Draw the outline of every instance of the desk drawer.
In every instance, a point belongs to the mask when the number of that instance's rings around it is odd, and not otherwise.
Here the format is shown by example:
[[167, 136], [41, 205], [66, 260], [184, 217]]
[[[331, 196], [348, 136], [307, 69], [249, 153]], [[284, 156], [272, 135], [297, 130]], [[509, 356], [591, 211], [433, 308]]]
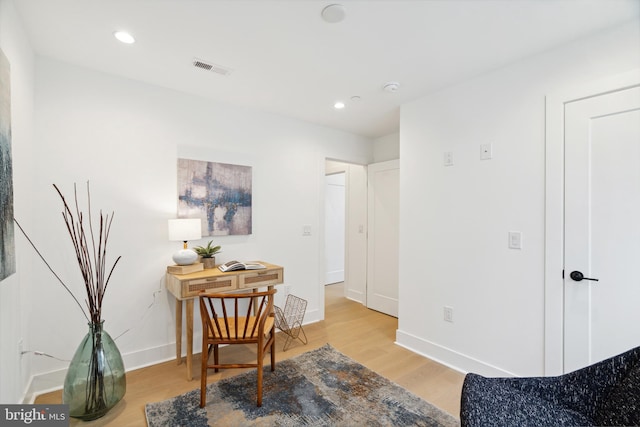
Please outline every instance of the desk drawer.
[[250, 288], [255, 288], [278, 284], [283, 282], [283, 269], [272, 269], [265, 271], [256, 271], [239, 275], [239, 288], [243, 289]]
[[214, 292], [222, 292], [237, 289], [237, 276], [222, 276], [220, 277], [214, 277], [198, 279], [194, 279], [182, 282], [182, 296], [185, 297], [197, 296], [201, 291]]

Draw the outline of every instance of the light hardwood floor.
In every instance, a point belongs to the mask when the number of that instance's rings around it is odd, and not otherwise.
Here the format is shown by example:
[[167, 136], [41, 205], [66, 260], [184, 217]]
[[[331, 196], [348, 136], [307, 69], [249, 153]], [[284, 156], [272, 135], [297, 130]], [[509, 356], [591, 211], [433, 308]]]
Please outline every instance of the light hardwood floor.
[[[397, 319], [366, 308], [360, 304], [344, 298], [342, 284], [326, 286], [325, 321], [303, 326], [309, 341], [306, 346], [297, 341], [285, 352], [281, 352], [284, 341], [283, 337], [277, 336], [277, 361], [289, 358], [329, 343], [339, 351], [458, 418], [459, 414], [460, 394], [464, 375], [394, 344]], [[200, 355], [194, 355], [194, 380], [188, 382], [185, 377], [185, 364], [177, 365], [175, 360], [132, 371], [127, 373], [127, 392], [122, 401], [101, 419], [89, 422], [72, 419], [71, 426], [146, 426], [144, 407], [146, 403], [160, 401], [199, 388]], [[226, 357], [240, 361], [254, 358], [254, 352], [243, 346], [229, 346], [221, 349], [221, 359]], [[37, 396], [35, 403], [61, 403], [61, 390]], [[216, 373], [210, 372], [208, 383], [241, 373], [242, 369], [229, 369]], [[194, 351], [199, 351], [200, 343], [194, 343]], [[268, 405], [268, 396], [264, 396], [264, 402]]]

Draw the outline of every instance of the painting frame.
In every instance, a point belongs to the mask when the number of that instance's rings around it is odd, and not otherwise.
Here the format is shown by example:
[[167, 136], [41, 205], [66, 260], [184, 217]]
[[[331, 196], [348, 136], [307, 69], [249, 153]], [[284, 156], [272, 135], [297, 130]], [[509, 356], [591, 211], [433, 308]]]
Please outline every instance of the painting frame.
[[202, 236], [252, 235], [252, 166], [190, 159], [186, 158], [178, 158], [178, 218], [200, 218], [202, 222]]
[[13, 178], [12, 152], [11, 109], [10, 64], [4, 53], [0, 48], [0, 282], [16, 272], [14, 223]]

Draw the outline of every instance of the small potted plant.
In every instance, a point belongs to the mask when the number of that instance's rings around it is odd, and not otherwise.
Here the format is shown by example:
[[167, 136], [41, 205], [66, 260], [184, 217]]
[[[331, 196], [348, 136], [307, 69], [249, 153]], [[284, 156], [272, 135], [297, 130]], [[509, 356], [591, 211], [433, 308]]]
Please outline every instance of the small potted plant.
[[209, 241], [207, 246], [199, 246], [194, 248], [194, 250], [202, 259], [205, 269], [210, 269], [215, 267], [215, 255], [221, 251], [221, 246], [212, 246], [213, 241]]

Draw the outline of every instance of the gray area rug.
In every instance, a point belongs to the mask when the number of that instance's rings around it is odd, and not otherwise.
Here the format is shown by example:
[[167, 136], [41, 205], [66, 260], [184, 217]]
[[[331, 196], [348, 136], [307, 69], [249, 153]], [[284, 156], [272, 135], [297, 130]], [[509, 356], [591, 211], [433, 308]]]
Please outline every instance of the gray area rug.
[[182, 426], [367, 426], [458, 426], [460, 422], [452, 416], [340, 353], [328, 344], [320, 348], [277, 363], [275, 373], [265, 367], [264, 376], [263, 407], [256, 407], [256, 375], [255, 371], [224, 379], [208, 385], [206, 408], [199, 408], [199, 388], [187, 393], [165, 401], [147, 404], [145, 410], [149, 427]]

